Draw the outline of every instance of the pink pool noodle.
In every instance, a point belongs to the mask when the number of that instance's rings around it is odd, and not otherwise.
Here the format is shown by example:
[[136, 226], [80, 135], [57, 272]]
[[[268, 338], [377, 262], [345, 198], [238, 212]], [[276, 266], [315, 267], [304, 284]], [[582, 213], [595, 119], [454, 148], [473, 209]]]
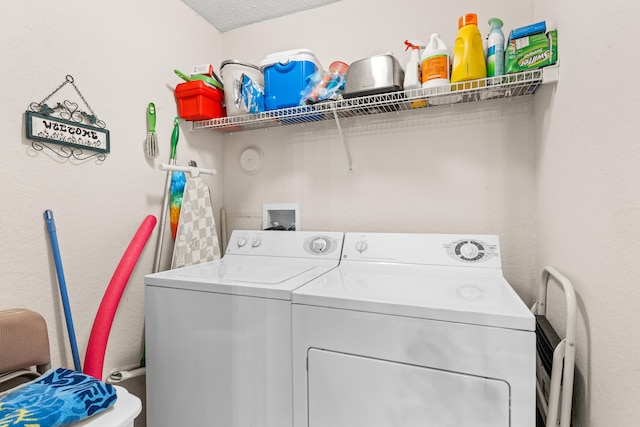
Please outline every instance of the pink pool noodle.
[[105, 352], [110, 331], [119, 302], [134, 268], [158, 220], [152, 215], [148, 215], [142, 223], [125, 252], [118, 265], [106, 290], [96, 315], [89, 339], [84, 364], [84, 373], [100, 380], [102, 379]]

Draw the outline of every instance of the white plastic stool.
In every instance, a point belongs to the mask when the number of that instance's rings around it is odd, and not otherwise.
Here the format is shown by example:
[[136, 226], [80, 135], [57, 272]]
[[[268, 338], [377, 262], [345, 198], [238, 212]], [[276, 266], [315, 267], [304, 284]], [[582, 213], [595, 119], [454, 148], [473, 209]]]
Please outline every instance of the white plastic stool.
[[139, 398], [131, 394], [124, 388], [120, 386], [114, 386], [117, 392], [117, 399], [114, 406], [99, 414], [72, 425], [79, 427], [133, 427], [135, 418], [141, 413], [142, 405]]
[[[46, 323], [43, 317], [37, 313], [24, 309], [0, 310], [0, 346], [3, 350], [0, 354], [0, 391], [6, 390], [36, 378], [50, 368], [50, 359], [48, 335]], [[116, 403], [110, 408], [101, 413], [74, 424], [72, 426], [97, 427], [133, 427], [135, 418], [141, 413], [142, 407], [141, 400], [121, 386], [114, 386], [117, 394]], [[35, 366], [36, 372], [31, 368]]]

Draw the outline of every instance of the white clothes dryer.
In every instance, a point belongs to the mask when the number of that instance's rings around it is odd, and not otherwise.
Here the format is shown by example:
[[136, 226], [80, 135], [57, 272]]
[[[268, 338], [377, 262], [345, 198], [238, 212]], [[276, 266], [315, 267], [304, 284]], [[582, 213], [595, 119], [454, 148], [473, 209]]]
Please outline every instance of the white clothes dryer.
[[293, 290], [338, 266], [344, 234], [336, 232], [252, 231], [233, 231], [224, 257], [216, 261], [145, 276], [147, 413], [148, 425], [155, 427], [193, 426], [200, 425], [232, 427], [287, 427], [292, 425], [292, 355], [291, 294]]
[[346, 233], [340, 266], [293, 292], [293, 335], [294, 423], [295, 427], [425, 427], [535, 427], [535, 323], [533, 315], [503, 277], [498, 238], [493, 236], [363, 233]]

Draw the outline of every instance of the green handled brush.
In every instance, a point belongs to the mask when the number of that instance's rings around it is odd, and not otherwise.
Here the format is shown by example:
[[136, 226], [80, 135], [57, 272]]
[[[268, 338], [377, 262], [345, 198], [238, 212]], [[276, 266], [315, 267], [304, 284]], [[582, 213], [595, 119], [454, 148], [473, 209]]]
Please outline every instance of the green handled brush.
[[149, 103], [147, 109], [147, 118], [148, 132], [146, 141], [145, 152], [146, 156], [150, 159], [157, 157], [158, 153], [158, 147], [157, 136], [155, 131], [156, 123], [156, 112], [154, 103]]

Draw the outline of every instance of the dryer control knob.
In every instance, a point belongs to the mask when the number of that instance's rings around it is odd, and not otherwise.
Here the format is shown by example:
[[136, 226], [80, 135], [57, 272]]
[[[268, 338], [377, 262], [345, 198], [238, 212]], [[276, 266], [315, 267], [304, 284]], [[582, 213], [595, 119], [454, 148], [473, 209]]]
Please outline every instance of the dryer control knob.
[[365, 251], [368, 247], [368, 246], [367, 242], [363, 240], [356, 243], [355, 248], [357, 251], [361, 253]]
[[328, 249], [329, 245], [328, 241], [326, 239], [322, 238], [317, 238], [312, 241], [310, 246], [312, 251], [318, 253], [322, 253]]
[[244, 237], [240, 237], [237, 241], [237, 245], [239, 249], [240, 248], [246, 245], [247, 241], [248, 240]]
[[251, 246], [254, 248], [256, 248], [260, 246], [262, 242], [260, 238], [258, 237], [253, 240]]

